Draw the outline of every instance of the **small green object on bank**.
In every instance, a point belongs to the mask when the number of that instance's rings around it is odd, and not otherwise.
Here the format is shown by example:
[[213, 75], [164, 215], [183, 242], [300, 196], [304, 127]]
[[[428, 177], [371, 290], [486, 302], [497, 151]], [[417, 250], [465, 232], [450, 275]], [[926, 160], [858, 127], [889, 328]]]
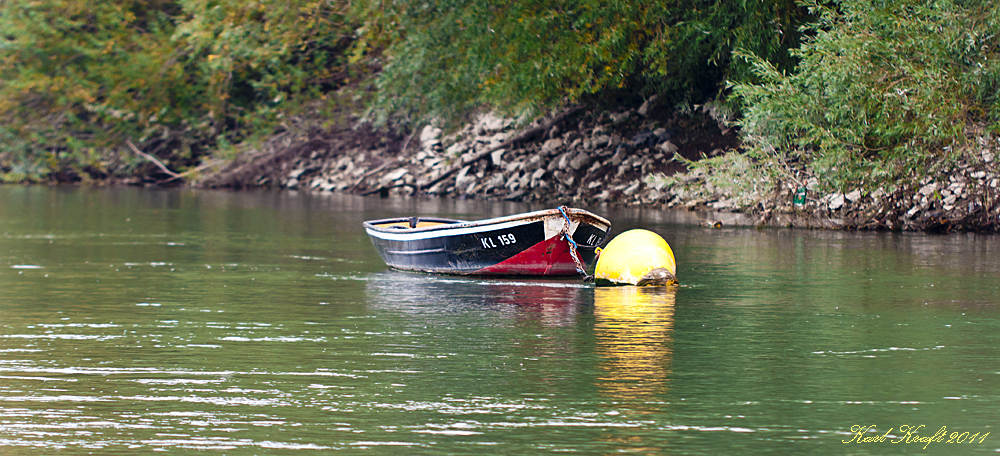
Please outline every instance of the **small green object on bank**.
[[794, 205], [799, 206], [803, 206], [805, 202], [806, 198], [807, 191], [805, 187], [800, 187], [796, 192], [794, 196], [793, 201]]

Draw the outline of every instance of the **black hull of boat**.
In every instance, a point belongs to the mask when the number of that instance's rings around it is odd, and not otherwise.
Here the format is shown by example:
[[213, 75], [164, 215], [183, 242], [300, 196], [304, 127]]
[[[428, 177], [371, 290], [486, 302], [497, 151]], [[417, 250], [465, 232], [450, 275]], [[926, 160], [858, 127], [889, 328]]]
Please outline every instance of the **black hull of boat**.
[[573, 259], [570, 244], [562, 234], [568, 231], [576, 244], [577, 257], [585, 268], [594, 261], [597, 247], [603, 243], [610, 228], [610, 222], [588, 212], [576, 209], [565, 209], [565, 217], [558, 209], [474, 222], [422, 217], [419, 221], [433, 225], [426, 228], [399, 228], [400, 224], [412, 221], [408, 218], [388, 219], [365, 222], [365, 227], [376, 249], [388, 266], [404, 270], [467, 275], [534, 276], [562, 276], [578, 274], [576, 263]]

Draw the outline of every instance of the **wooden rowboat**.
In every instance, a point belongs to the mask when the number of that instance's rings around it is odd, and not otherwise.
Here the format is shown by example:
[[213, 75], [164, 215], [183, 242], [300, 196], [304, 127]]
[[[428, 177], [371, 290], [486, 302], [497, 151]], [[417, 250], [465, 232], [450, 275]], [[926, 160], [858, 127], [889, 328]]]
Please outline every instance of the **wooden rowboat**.
[[610, 221], [585, 210], [562, 207], [479, 221], [466, 221], [429, 217], [410, 217], [365, 221], [364, 226], [375, 247], [386, 264], [396, 269], [452, 274], [492, 276], [564, 276], [582, 274], [596, 257], [595, 249], [603, 243], [610, 228]]

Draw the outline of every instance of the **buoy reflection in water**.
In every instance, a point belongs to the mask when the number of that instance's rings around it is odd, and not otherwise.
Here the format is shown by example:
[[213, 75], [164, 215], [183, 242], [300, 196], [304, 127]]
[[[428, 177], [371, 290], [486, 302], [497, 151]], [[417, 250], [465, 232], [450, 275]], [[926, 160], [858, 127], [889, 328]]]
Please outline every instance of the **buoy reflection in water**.
[[676, 287], [614, 287], [610, 288], [594, 288], [595, 335], [596, 343], [595, 352], [601, 359], [599, 366], [601, 373], [597, 385], [606, 397], [628, 401], [635, 401], [636, 411], [642, 410], [641, 404], [655, 402], [657, 397], [668, 391], [672, 353], [672, 337]]

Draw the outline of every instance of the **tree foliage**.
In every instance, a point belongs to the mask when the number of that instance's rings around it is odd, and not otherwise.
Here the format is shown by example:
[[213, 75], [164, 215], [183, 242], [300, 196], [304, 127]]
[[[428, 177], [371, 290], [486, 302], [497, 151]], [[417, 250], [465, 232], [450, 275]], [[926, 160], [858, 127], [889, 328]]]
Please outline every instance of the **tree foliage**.
[[0, 173], [5, 180], [37, 180], [56, 175], [69, 180], [126, 172], [141, 162], [122, 146], [129, 139], [179, 170], [194, 165], [214, 150], [272, 133], [286, 115], [378, 67], [382, 70], [370, 87], [371, 119], [403, 129], [432, 120], [459, 120], [483, 108], [521, 116], [532, 116], [567, 103], [634, 106], [655, 93], [669, 104], [702, 102], [722, 96], [726, 80], [749, 81], [756, 77], [745, 60], [732, 60], [732, 49], [745, 48], [781, 71], [792, 71], [797, 57], [786, 52], [799, 44], [799, 26], [810, 19], [807, 11], [792, 0], [673, 1], [635, 0], [352, 0], [7, 0], [0, 2]]
[[763, 82], [756, 84], [737, 84], [734, 91], [745, 100], [744, 132], [755, 153], [768, 160], [796, 160], [828, 179], [833, 187], [844, 188], [907, 177], [933, 160], [946, 159], [963, 146], [970, 128], [977, 125], [997, 125], [1000, 99], [1000, 7], [996, 3], [977, 0], [912, 0], [888, 2], [868, 0], [843, 0], [829, 6], [814, 1], [807, 5], [820, 19], [811, 29], [812, 35], [793, 54], [801, 60], [795, 71], [787, 74], [753, 53], [741, 52]]
[[780, 68], [791, 70], [795, 62], [786, 51], [798, 45], [798, 26], [809, 18], [806, 11], [791, 0], [709, 2], [696, 0], [669, 2], [646, 0], [585, 0], [563, 1], [539, 0], [446, 0], [431, 2], [402, 2], [376, 1], [367, 5], [366, 30], [394, 30], [394, 40], [387, 45], [384, 70], [377, 81], [379, 96], [372, 114], [379, 120], [405, 123], [432, 118], [451, 120], [482, 107], [515, 115], [533, 115], [567, 102], [638, 104], [653, 93], [665, 96], [669, 103], [700, 102], [719, 95], [726, 78], [743, 79], [751, 76], [744, 61], [731, 61], [731, 51], [738, 47], [750, 49]]
[[345, 64], [343, 57], [353, 29], [346, 24], [346, 2], [295, 0], [278, 1], [194, 0], [49, 0], [45, 1], [7, 0], [0, 4], [0, 168], [7, 180], [38, 179], [60, 170], [75, 176], [103, 176], [135, 161], [124, 153], [124, 140], [131, 139], [185, 167], [220, 141], [237, 142], [256, 132], [268, 131], [289, 99], [316, 97], [320, 91], [337, 85]]

